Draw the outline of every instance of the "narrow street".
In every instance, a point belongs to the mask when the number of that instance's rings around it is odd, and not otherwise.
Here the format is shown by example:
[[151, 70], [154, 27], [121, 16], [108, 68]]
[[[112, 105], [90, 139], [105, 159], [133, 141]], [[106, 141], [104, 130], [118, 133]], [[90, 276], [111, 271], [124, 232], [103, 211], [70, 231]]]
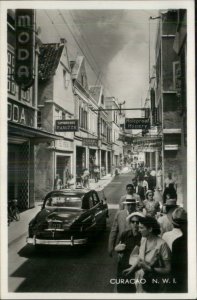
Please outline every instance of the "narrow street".
[[[22, 1], [2, 1], [1, 7], [2, 25], [2, 43], [4, 47], [2, 55], [3, 76], [2, 110], [1, 133], [2, 147], [1, 164], [1, 243], [2, 247], [1, 290], [1, 299], [28, 298], [67, 298], [67, 293], [71, 293], [73, 299], [84, 298], [117, 298], [123, 295], [148, 293], [170, 294], [174, 294], [176, 299], [185, 297], [190, 300], [196, 289], [196, 270], [192, 267], [195, 262], [196, 238], [195, 224], [196, 220], [196, 184], [195, 119], [195, 33], [195, 4], [190, 1], [182, 0], [180, 4], [160, 3], [156, 6], [150, 1], [114, 1], [83, 1], [81, 6], [80, 1], [58, 1], [55, 7], [35, 2], [24, 9]], [[190, 202], [189, 192], [195, 196]]]
[[25, 245], [25, 236], [9, 246], [9, 292], [50, 292], [67, 293], [71, 292], [106, 293], [113, 293], [115, 287], [109, 283], [116, 273], [116, 263], [114, 258], [109, 258], [107, 250], [108, 238], [110, 229], [116, 209], [112, 207], [118, 203], [120, 196], [125, 193], [125, 187], [132, 177], [131, 173], [116, 176], [112, 182], [104, 189], [110, 209], [109, 214], [109, 218], [106, 232], [101, 236], [95, 238], [87, 249], [79, 249], [73, 250], [73, 248], [63, 249], [46, 249], [46, 251], [37, 252], [32, 245]]

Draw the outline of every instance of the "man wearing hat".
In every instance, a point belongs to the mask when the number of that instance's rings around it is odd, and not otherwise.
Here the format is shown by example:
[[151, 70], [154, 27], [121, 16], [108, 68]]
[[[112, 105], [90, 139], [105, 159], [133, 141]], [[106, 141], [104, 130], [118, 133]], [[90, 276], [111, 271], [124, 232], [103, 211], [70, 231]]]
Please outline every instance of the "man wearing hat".
[[114, 218], [109, 237], [108, 246], [108, 251], [110, 256], [112, 256], [112, 255], [114, 248], [119, 242], [120, 237], [123, 232], [129, 229], [130, 229], [130, 225], [128, 221], [126, 219], [131, 213], [136, 211], [137, 209], [137, 203], [136, 199], [131, 196], [133, 195], [127, 195], [125, 201], [123, 201], [124, 209], [120, 210], [118, 210]]
[[166, 232], [171, 231], [173, 229], [172, 218], [172, 214], [177, 207], [178, 207], [176, 199], [167, 199], [165, 204], [164, 207], [166, 211], [166, 214], [165, 214], [157, 219], [157, 220], [160, 225], [161, 232], [161, 236]]
[[116, 246], [114, 250], [118, 253], [119, 256], [117, 272], [117, 283], [118, 281], [117, 287], [117, 291], [121, 293], [135, 293], [136, 291], [135, 284], [127, 283], [126, 284], [126, 279], [130, 279], [135, 277], [135, 274], [131, 275], [127, 277], [122, 274], [123, 270], [127, 269], [130, 265], [130, 257], [131, 253], [135, 251], [135, 255], [138, 255], [141, 238], [141, 234], [139, 232], [139, 217], [144, 217], [144, 215], [140, 212], [132, 212], [127, 218], [127, 220], [130, 224], [130, 229], [126, 231], [123, 232], [120, 237], [120, 241], [118, 245]]
[[133, 184], [127, 184], [126, 188], [127, 194], [124, 195], [120, 198], [119, 205], [120, 210], [124, 209], [124, 206], [126, 198], [129, 195], [131, 195], [133, 199], [135, 199], [137, 203], [138, 209], [139, 210], [141, 210], [143, 206], [143, 204], [140, 198], [140, 196], [135, 193], [134, 194], [135, 189]]

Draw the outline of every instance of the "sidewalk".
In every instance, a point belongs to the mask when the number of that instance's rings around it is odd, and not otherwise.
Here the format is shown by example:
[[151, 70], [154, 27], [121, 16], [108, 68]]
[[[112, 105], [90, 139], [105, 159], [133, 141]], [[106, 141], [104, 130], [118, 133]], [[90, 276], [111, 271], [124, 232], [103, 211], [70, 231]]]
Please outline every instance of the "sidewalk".
[[[35, 202], [35, 207], [27, 210], [21, 213], [19, 221], [12, 221], [8, 227], [8, 244], [9, 246], [13, 243], [20, 239], [23, 236], [27, 237], [28, 224], [33, 217], [41, 210], [42, 202]], [[100, 179], [96, 184], [93, 178], [90, 181], [90, 189], [94, 189], [98, 188], [101, 189], [108, 185], [112, 180], [113, 178], [114, 177], [109, 174]]]

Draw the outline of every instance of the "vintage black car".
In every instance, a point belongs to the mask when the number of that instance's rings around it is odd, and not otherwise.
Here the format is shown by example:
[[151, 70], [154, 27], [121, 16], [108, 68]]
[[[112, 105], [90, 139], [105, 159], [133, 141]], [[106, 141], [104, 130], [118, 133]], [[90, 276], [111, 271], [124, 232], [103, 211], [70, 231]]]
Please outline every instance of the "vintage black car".
[[39, 245], [82, 245], [86, 244], [91, 236], [102, 231], [106, 228], [106, 219], [108, 216], [108, 208], [103, 190], [99, 191], [86, 189], [64, 189], [60, 190], [55, 190], [48, 193], [44, 199], [41, 211], [30, 221], [27, 242], [28, 244]]

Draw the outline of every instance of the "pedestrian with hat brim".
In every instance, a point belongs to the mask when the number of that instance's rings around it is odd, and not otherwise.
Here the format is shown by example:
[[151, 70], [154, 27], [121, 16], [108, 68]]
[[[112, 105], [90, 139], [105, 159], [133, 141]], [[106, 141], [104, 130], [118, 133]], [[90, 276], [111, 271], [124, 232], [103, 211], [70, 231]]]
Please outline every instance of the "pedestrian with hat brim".
[[140, 243], [141, 238], [141, 234], [139, 232], [139, 216], [143, 216], [144, 215], [140, 212], [133, 212], [127, 217], [127, 221], [128, 221], [130, 225], [130, 229], [122, 233], [119, 244], [115, 247], [115, 250], [118, 254], [117, 280], [117, 292], [122, 293], [135, 293], [136, 291], [135, 284], [132, 284], [127, 280], [134, 279], [134, 274], [128, 276], [128, 277], [123, 275], [123, 270], [129, 267], [130, 267], [130, 256], [132, 252], [135, 249], [136, 254], [138, 254]]
[[115, 246], [119, 243], [121, 234], [125, 231], [129, 229], [130, 229], [130, 225], [127, 219], [126, 221], [126, 219], [132, 212], [136, 212], [137, 208], [137, 203], [136, 199], [131, 196], [133, 195], [127, 195], [125, 201], [123, 201], [124, 209], [120, 210], [119, 209], [115, 215], [111, 229], [109, 236], [108, 247], [108, 251], [110, 256], [112, 257]]
[[157, 220], [160, 225], [161, 231], [161, 236], [166, 232], [171, 231], [173, 228], [172, 218], [172, 214], [177, 207], [178, 207], [177, 203], [177, 199], [167, 199], [165, 205], [164, 203], [163, 209], [165, 210], [165, 214], [164, 215], [159, 217]]
[[[171, 253], [169, 248], [166, 242], [159, 236], [160, 232], [160, 227], [157, 221], [154, 217], [147, 216], [145, 217], [139, 217], [139, 230], [142, 236], [140, 245], [138, 258], [134, 264], [123, 272], [126, 276], [135, 272], [136, 293], [146, 293], [150, 292], [153, 293], [157, 293], [164, 292], [167, 285], [164, 285], [162, 278], [167, 278], [171, 271]], [[158, 279], [158, 284], [153, 283], [153, 279]]]
[[133, 184], [127, 184], [126, 188], [126, 192], [128, 192], [120, 198], [119, 205], [120, 210], [124, 209], [124, 206], [126, 198], [129, 195], [131, 195], [133, 199], [135, 199], [137, 203], [137, 210], [142, 210], [143, 206], [143, 204], [140, 198], [140, 196], [135, 193], [135, 189]]

